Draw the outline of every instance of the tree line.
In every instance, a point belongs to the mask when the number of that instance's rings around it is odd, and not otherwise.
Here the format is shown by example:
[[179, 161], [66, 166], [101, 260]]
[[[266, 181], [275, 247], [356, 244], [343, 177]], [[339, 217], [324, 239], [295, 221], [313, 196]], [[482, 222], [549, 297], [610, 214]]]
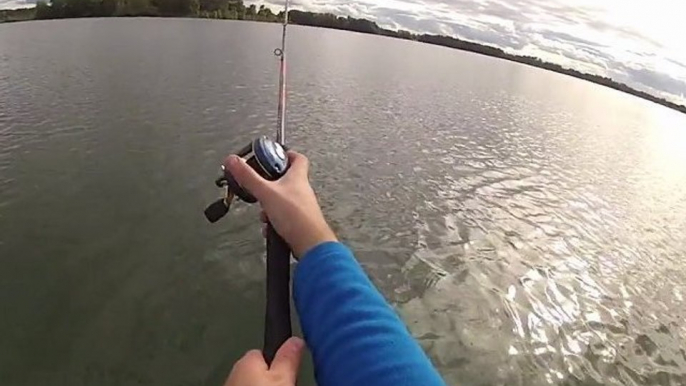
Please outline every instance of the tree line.
[[13, 22], [31, 20], [35, 19], [35, 8], [20, 8], [22, 9], [0, 10], [0, 23], [5, 22]]
[[255, 5], [246, 6], [242, 0], [52, 0], [49, 3], [40, 0], [35, 7], [35, 19], [53, 19], [83, 17], [139, 16], [194, 17], [224, 19], [251, 20], [273, 22], [283, 20], [283, 12], [275, 14], [267, 7], [263, 5], [259, 7]]
[[[134, 16], [158, 16], [191, 17], [279, 22], [283, 21], [283, 11], [276, 14], [264, 5], [258, 7], [253, 4], [247, 7], [242, 0], [50, 0], [50, 2], [39, 1], [34, 9], [0, 11], [0, 21], [14, 21], [30, 19], [48, 19], [82, 17]], [[448, 36], [427, 34], [415, 34], [408, 31], [384, 29], [372, 20], [339, 16], [328, 13], [318, 13], [293, 10], [289, 14], [289, 22], [296, 24], [344, 30], [411, 40], [473, 52], [517, 62], [573, 76], [640, 97], [679, 111], [686, 113], [686, 107], [633, 88], [606, 77], [585, 73], [541, 60], [535, 57], [509, 54], [497, 47], [471, 42]]]

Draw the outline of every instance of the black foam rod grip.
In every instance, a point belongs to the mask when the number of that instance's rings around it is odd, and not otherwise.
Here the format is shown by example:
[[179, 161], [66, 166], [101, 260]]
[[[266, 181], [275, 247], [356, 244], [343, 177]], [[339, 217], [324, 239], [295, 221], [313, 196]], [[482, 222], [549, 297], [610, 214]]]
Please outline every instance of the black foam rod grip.
[[271, 224], [267, 224], [267, 272], [266, 305], [263, 354], [266, 362], [271, 365], [276, 353], [286, 340], [292, 336], [290, 308], [290, 258], [291, 254], [290, 247], [274, 229]]

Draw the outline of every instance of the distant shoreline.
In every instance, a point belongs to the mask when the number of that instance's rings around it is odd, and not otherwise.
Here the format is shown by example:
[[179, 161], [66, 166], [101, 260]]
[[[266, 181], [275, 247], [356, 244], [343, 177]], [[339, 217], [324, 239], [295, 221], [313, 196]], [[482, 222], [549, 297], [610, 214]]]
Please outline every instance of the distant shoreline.
[[[61, 19], [65, 18], [135, 16], [200, 18], [242, 20], [265, 22], [279, 22], [283, 20], [283, 11], [275, 15], [268, 7], [252, 5], [246, 8], [241, 0], [163, 0], [139, 0], [135, 8], [119, 3], [120, 0], [104, 0], [88, 9], [80, 9], [65, 7], [71, 1], [77, 2], [80, 0], [59, 0], [63, 7], [59, 9], [53, 4], [38, 3], [36, 7], [13, 10], [0, 10], [0, 23], [47, 19]], [[675, 103], [629, 86], [606, 77], [586, 73], [568, 68], [533, 57], [510, 54], [497, 47], [471, 42], [443, 35], [417, 34], [402, 30], [395, 31], [381, 28], [373, 21], [327, 14], [290, 10], [289, 17], [291, 23], [300, 25], [350, 31], [397, 38], [457, 49], [503, 59], [536, 67], [567, 75], [607, 87], [650, 101], [686, 114], [686, 106]], [[170, 1], [174, 8], [165, 7], [165, 1]]]

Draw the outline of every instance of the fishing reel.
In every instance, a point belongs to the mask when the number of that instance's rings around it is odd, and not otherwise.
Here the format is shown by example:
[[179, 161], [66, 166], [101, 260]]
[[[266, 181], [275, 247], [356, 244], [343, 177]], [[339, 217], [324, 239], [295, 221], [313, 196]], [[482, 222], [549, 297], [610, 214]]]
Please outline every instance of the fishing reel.
[[[247, 164], [261, 176], [266, 179], [272, 181], [277, 180], [285, 174], [289, 166], [286, 150], [282, 145], [277, 142], [271, 140], [265, 136], [256, 139], [235, 154], [245, 160]], [[232, 202], [236, 196], [243, 201], [251, 204], [257, 202], [257, 199], [237, 182], [228, 169], [222, 165], [222, 175], [216, 179], [215, 183], [217, 187], [226, 189], [225, 196], [210, 205], [205, 209], [204, 213], [207, 219], [211, 223], [215, 223], [225, 216], [229, 211]]]

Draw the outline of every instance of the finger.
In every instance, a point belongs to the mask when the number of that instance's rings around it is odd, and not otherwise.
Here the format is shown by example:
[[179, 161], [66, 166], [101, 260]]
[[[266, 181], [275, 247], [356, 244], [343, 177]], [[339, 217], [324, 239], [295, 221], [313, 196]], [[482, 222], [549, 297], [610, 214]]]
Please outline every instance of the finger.
[[235, 363], [234, 368], [232, 372], [245, 373], [249, 373], [251, 374], [256, 373], [263, 372], [268, 370], [268, 366], [266, 363], [262, 354], [259, 350], [250, 350], [239, 360]]
[[304, 347], [304, 341], [300, 338], [296, 337], [292, 337], [286, 341], [277, 352], [270, 368], [270, 372], [274, 372], [285, 379], [290, 384], [295, 384], [301, 360]]
[[241, 158], [232, 154], [225, 160], [224, 165], [227, 168], [238, 183], [240, 185], [247, 190], [259, 200], [267, 193], [270, 183], [262, 177], [254, 170]]
[[268, 367], [260, 351], [256, 350], [251, 350], [245, 354], [242, 358], [235, 363], [230, 374], [224, 384], [224, 386], [237, 386], [246, 384], [246, 380], [252, 380], [258, 378], [264, 377], [268, 370]]
[[309, 172], [309, 161], [307, 157], [301, 154], [294, 151], [289, 151], [288, 156], [290, 168], [287, 175], [296, 175], [300, 177], [304, 176], [307, 177]]

